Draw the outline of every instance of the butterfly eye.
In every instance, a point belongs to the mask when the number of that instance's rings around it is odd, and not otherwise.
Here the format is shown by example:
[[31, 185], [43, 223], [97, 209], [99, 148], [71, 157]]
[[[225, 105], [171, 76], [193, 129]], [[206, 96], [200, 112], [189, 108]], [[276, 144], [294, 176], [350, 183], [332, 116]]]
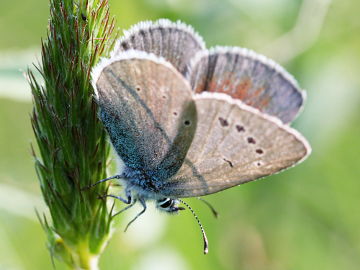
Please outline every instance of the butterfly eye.
[[173, 205], [173, 200], [169, 198], [165, 198], [163, 199], [158, 201], [158, 205], [162, 208], [166, 208], [164, 209], [168, 208]]
[[172, 200], [169, 200], [160, 206], [163, 208], [167, 208], [171, 206], [172, 204]]

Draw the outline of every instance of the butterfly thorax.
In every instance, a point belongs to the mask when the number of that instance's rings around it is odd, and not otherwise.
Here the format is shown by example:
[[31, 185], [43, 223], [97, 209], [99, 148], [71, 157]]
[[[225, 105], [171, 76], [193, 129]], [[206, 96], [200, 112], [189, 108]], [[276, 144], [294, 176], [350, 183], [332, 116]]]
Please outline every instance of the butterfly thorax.
[[138, 200], [144, 202], [150, 200], [154, 200], [157, 208], [162, 211], [170, 213], [176, 213], [180, 210], [184, 210], [184, 208], [179, 206], [180, 202], [178, 199], [166, 197], [162, 195], [159, 191], [159, 185], [156, 185], [157, 181], [154, 181], [154, 179], [146, 173], [126, 167], [122, 173], [122, 183], [125, 187], [125, 192], [131, 196], [132, 200]]
[[160, 181], [146, 172], [138, 169], [133, 169], [129, 167], [125, 167], [122, 173], [122, 183], [127, 191], [131, 193], [133, 197], [142, 198], [146, 200], [162, 200], [166, 197], [161, 194], [161, 181]]
[[148, 188], [142, 188], [136, 185], [132, 185], [130, 181], [126, 186], [127, 193], [131, 194], [132, 200], [133, 201], [138, 201], [142, 202], [151, 201], [155, 201], [156, 208], [160, 210], [171, 214], [176, 213], [180, 210], [186, 210], [182, 207], [179, 207], [180, 202], [179, 200], [174, 198], [164, 197], [164, 196], [148, 190]]

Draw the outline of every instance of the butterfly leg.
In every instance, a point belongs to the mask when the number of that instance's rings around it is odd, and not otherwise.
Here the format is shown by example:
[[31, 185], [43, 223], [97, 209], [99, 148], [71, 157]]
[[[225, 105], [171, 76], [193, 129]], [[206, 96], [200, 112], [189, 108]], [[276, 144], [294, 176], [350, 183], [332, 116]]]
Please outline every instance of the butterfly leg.
[[119, 211], [113, 215], [111, 216], [114, 217], [118, 215], [127, 210], [133, 206], [134, 206], [137, 201], [135, 198], [132, 203]]
[[122, 198], [122, 197], [110, 194], [105, 194], [107, 195], [102, 196], [102, 198], [107, 197], [111, 197], [119, 200], [126, 204], [131, 204], [132, 199], [130, 195], [130, 197], [127, 197], [127, 199]]
[[125, 232], [126, 232], [129, 226], [140, 216], [145, 212], [147, 208], [145, 200], [143, 198], [139, 198], [139, 200], [143, 207], [143, 210], [135, 216], [136, 217], [132, 219], [127, 225], [124, 231]]
[[132, 200], [131, 192], [130, 189], [126, 189], [125, 192], [127, 199], [122, 198], [122, 197], [110, 194], [105, 194], [107, 195], [102, 196], [102, 198], [111, 197], [119, 200], [126, 204], [131, 204]]

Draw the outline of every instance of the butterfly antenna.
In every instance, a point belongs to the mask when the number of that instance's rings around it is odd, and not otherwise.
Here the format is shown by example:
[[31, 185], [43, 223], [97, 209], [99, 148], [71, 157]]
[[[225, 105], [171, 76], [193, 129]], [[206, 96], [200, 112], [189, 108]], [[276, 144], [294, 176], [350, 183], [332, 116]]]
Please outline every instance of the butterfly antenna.
[[208, 240], [204, 229], [199, 219], [193, 209], [187, 203], [180, 199], [178, 200], [187, 207], [191, 212], [197, 221], [199, 225], [202, 232], [203, 239], [204, 243], [204, 254], [207, 254], [208, 252]]
[[84, 190], [83, 191], [91, 188], [101, 183], [114, 179], [120, 179], [121, 177], [121, 175], [114, 175], [116, 176], [112, 176], [98, 181], [91, 185], [85, 187], [80, 190]]
[[207, 205], [213, 214], [215, 218], [218, 218], [219, 214], [218, 213], [212, 205], [206, 200], [200, 197], [197, 197], [197, 199], [201, 201]]

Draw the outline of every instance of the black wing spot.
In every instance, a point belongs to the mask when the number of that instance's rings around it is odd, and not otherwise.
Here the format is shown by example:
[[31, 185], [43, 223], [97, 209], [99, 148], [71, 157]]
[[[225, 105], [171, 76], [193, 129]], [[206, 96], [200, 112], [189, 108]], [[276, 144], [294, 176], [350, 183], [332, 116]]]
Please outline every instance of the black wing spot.
[[238, 132], [245, 132], [245, 128], [244, 127], [240, 125], [236, 125], [236, 128]]
[[166, 99], [166, 96], [164, 95], [161, 97], [164, 99]]
[[138, 91], [141, 91], [141, 88], [140, 87], [136, 87], [137, 92]]
[[224, 161], [228, 163], [231, 168], [233, 168], [233, 163], [231, 161], [224, 158], [223, 159]]
[[189, 126], [191, 124], [190, 120], [185, 120], [184, 123], [184, 125]]
[[144, 37], [146, 34], [144, 30], [143, 29], [139, 31], [140, 35], [142, 35]]
[[219, 117], [219, 119], [221, 126], [223, 126], [224, 127], [229, 125], [228, 121], [225, 119], [221, 117]]
[[173, 112], [173, 115], [176, 116], [179, 114], [177, 112]]
[[261, 166], [262, 164], [260, 161], [256, 163], [257, 166]]
[[252, 137], [248, 137], [247, 140], [249, 144], [256, 144], [256, 142], [254, 138]]
[[262, 154], [265, 152], [261, 149], [256, 149], [256, 153], [258, 154]]
[[121, 47], [125, 50], [128, 50], [129, 48], [129, 46], [127, 42], [125, 41], [121, 43]]

